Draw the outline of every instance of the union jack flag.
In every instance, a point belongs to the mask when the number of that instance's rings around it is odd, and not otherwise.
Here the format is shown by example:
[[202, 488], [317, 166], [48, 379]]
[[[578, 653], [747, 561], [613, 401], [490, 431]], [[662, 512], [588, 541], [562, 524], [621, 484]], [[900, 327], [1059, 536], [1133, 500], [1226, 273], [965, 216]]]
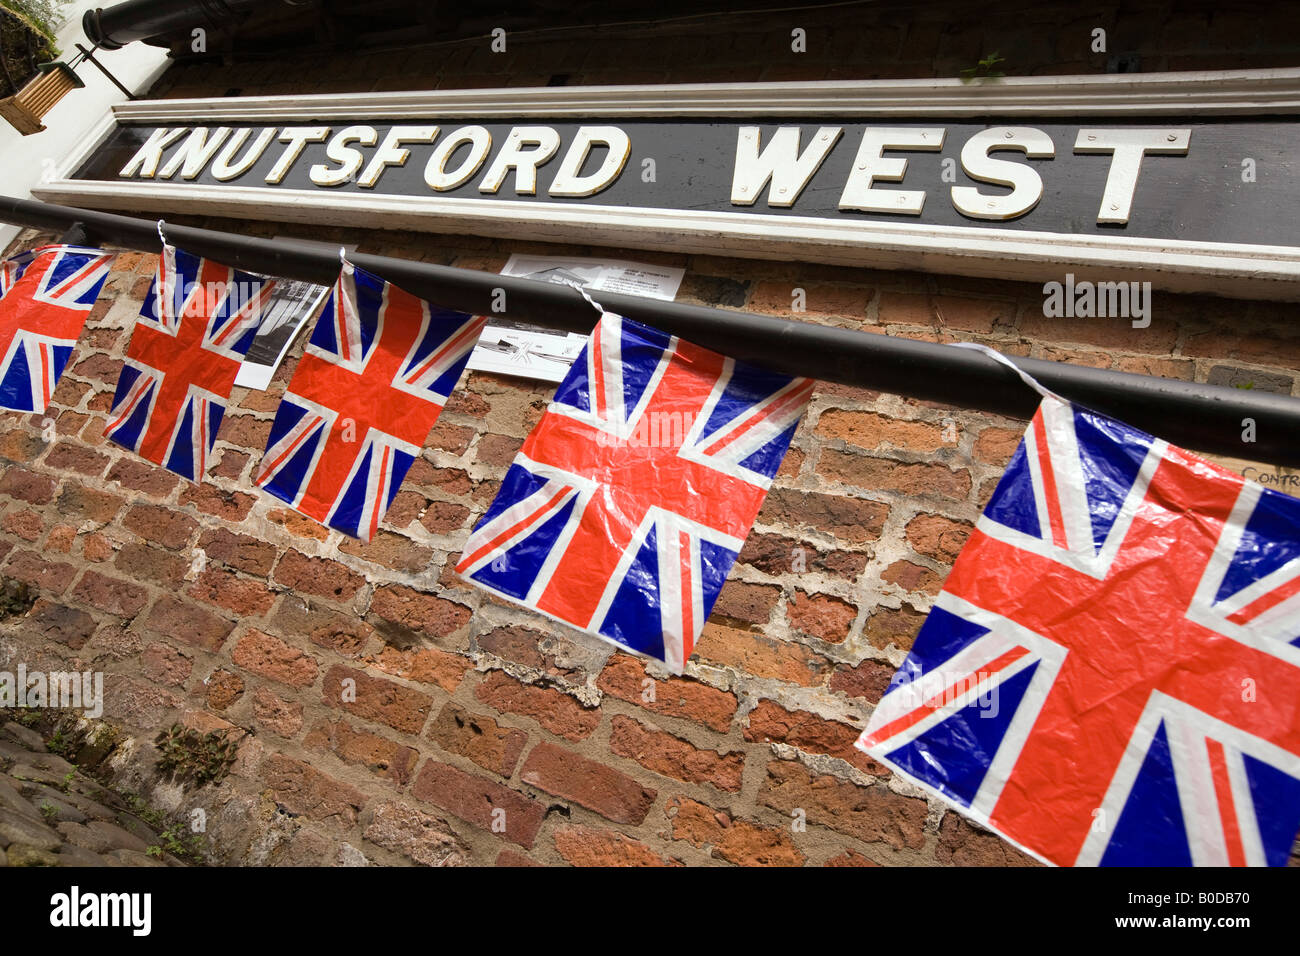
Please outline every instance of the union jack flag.
[[1300, 827], [1300, 502], [1108, 417], [1050, 397], [1043, 401], [905, 660], [875, 710], [858, 746], [1035, 856], [1058, 865], [1285, 865]]
[[160, 255], [154, 279], [142, 305], [118, 382], [105, 433], [111, 440], [195, 483], [202, 480], [239, 366], [256, 334], [264, 305], [275, 287], [272, 279], [244, 272], [166, 245]]
[[0, 407], [23, 411], [44, 412], [107, 276], [113, 254], [90, 248], [55, 245], [37, 248], [0, 263], [0, 377]]
[[506, 475], [497, 497], [470, 536], [456, 570], [486, 590], [681, 671], [754, 520], [806, 406], [815, 383], [761, 371], [614, 314], [606, 312]]
[[304, 514], [356, 538], [371, 539], [458, 380], [486, 320], [436, 307], [347, 262], [330, 294], [276, 414], [257, 482], [262, 488]]

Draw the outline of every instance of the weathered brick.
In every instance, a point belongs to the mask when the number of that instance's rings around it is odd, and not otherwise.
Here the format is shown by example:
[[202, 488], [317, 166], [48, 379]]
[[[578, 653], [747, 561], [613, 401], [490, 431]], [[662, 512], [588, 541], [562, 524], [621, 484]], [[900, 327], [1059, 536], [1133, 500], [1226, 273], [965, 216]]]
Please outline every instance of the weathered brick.
[[905, 560], [897, 560], [882, 572], [880, 578], [883, 583], [895, 584], [907, 591], [920, 591], [936, 596], [942, 588], [943, 576], [927, 568]]
[[159, 598], [150, 612], [145, 625], [160, 634], [167, 635], [212, 652], [218, 651], [233, 629], [233, 624], [189, 602], [168, 594]]
[[658, 714], [686, 719], [703, 725], [717, 732], [727, 732], [737, 707], [735, 694], [714, 688], [688, 677], [671, 677], [661, 680], [648, 677], [644, 665], [637, 659], [627, 654], [615, 654], [608, 660], [598, 679], [597, 685], [602, 692]]
[[525, 783], [574, 802], [617, 823], [639, 825], [645, 818], [656, 796], [656, 791], [644, 787], [634, 779], [610, 767], [546, 742], [541, 742], [533, 748], [520, 772], [520, 779]]
[[[865, 317], [868, 303], [874, 293], [873, 289], [857, 284], [832, 284], [774, 281], [758, 281], [746, 308], [754, 311], [787, 316], [794, 315], [835, 316], [861, 320]], [[794, 309], [796, 288], [803, 290], [803, 308], [797, 314]]]
[[789, 833], [782, 829], [758, 826], [747, 821], [734, 819], [724, 811], [718, 811], [689, 798], [677, 797], [668, 802], [666, 812], [672, 822], [672, 839], [684, 840], [697, 847], [711, 847], [711, 855], [738, 865], [757, 866], [801, 866], [805, 860]]
[[868, 555], [858, 552], [822, 549], [794, 538], [776, 534], [753, 533], [747, 539], [737, 560], [770, 575], [777, 576], [792, 572], [799, 573], [825, 573], [849, 580], [856, 580], [866, 568]]
[[723, 753], [698, 748], [687, 741], [623, 715], [615, 715], [611, 722], [610, 747], [615, 754], [634, 760], [647, 769], [662, 775], [693, 783], [709, 784], [721, 790], [735, 792], [740, 790], [744, 765], [744, 754], [739, 751]]
[[427, 446], [444, 451], [452, 455], [462, 455], [468, 448], [476, 432], [474, 428], [458, 425], [440, 419], [434, 426], [426, 443]]
[[318, 666], [315, 659], [277, 637], [259, 630], [252, 629], [239, 639], [232, 653], [232, 662], [237, 666], [275, 681], [296, 687], [305, 687], [314, 683], [318, 673]]
[[400, 649], [386, 644], [378, 655], [362, 656], [362, 662], [391, 675], [417, 682], [435, 684], [449, 693], [454, 692], [473, 663], [469, 658], [434, 648]]
[[208, 482], [197, 484], [187, 484], [182, 490], [178, 499], [179, 505], [192, 505], [202, 512], [232, 522], [240, 522], [246, 518], [256, 499], [253, 495], [241, 492], [223, 490]]
[[311, 820], [332, 822], [347, 826], [355, 825], [360, 810], [366, 801], [364, 795], [354, 787], [333, 779], [304, 762], [276, 753], [267, 757], [261, 764], [261, 775], [277, 804], [291, 813], [304, 816]]
[[86, 519], [97, 524], [106, 524], [114, 518], [125, 504], [125, 499], [117, 495], [88, 488], [75, 484], [66, 484], [60, 495], [57, 506], [60, 513]]
[[600, 721], [600, 710], [585, 707], [574, 698], [550, 687], [525, 684], [499, 670], [489, 672], [475, 690], [475, 697], [500, 711], [519, 714], [531, 718], [553, 734], [575, 741], [588, 737]]
[[469, 509], [461, 505], [449, 502], [431, 501], [420, 516], [420, 524], [432, 534], [450, 534], [464, 529], [471, 513]]
[[[361, 671], [335, 664], [325, 673], [323, 689], [323, 702], [328, 706], [339, 707], [359, 717], [385, 724], [405, 733], [418, 734], [424, 726], [432, 706], [432, 699], [419, 692], [388, 680], [372, 677]], [[355, 700], [345, 699], [343, 681], [349, 679], [355, 681]]]
[[117, 552], [113, 562], [116, 568], [131, 579], [151, 582], [173, 590], [180, 584], [190, 565], [178, 555], [140, 543], [128, 543]]
[[897, 609], [881, 606], [874, 608], [864, 627], [863, 633], [871, 645], [883, 650], [892, 645], [904, 650], [909, 649], [927, 614], [904, 603]]
[[990, 426], [982, 430], [973, 447], [974, 458], [984, 462], [1004, 466], [1010, 461], [1023, 436], [1023, 432], [1018, 430]]
[[938, 842], [935, 848], [935, 859], [945, 865], [966, 867], [975, 866], [1037, 866], [1041, 864], [991, 832], [975, 826], [950, 809], [945, 815], [940, 825]]
[[427, 736], [448, 752], [467, 758], [482, 767], [507, 778], [511, 776], [528, 739], [527, 734], [520, 730], [502, 726], [489, 716], [472, 713], [450, 701], [443, 708], [430, 726]]
[[758, 517], [759, 522], [765, 524], [779, 524], [791, 528], [811, 528], [831, 534], [843, 541], [859, 544], [876, 540], [879, 536], [889, 512], [888, 504], [840, 495], [832, 495], [775, 487], [770, 492]]
[[250, 455], [230, 449], [224, 449], [215, 465], [211, 468], [209, 473], [212, 477], [232, 479], [232, 480], [241, 478], [248, 463], [252, 460]]
[[351, 615], [340, 613], [328, 608], [309, 606], [297, 595], [285, 594], [271, 619], [271, 630], [284, 634], [305, 634], [313, 644], [327, 648], [342, 656], [353, 658], [359, 657], [373, 633], [371, 626]]
[[352, 538], [346, 538], [339, 548], [340, 552], [396, 570], [412, 572], [422, 571], [428, 567], [434, 554], [432, 549], [418, 544], [406, 537], [381, 529], [371, 541], [365, 542]]
[[222, 608], [244, 618], [264, 616], [274, 604], [276, 595], [263, 584], [257, 581], [242, 577], [229, 569], [221, 568], [208, 568], [199, 574], [186, 590], [187, 594], [206, 603]]
[[148, 599], [148, 592], [139, 585], [104, 575], [92, 570], [87, 570], [73, 590], [72, 599], [118, 616], [132, 618], [144, 607]]
[[47, 504], [52, 500], [58, 483], [49, 476], [32, 472], [20, 467], [9, 466], [0, 479], [0, 493], [17, 500], [21, 500], [33, 504]]
[[24, 583], [44, 593], [58, 595], [63, 593], [76, 575], [77, 570], [73, 565], [63, 562], [49, 561], [33, 551], [20, 550], [11, 552], [6, 563], [5, 573], [8, 577]]
[[224, 417], [218, 438], [235, 446], [260, 454], [264, 451], [271, 431], [272, 423], [271, 419], [259, 419], [252, 416], [227, 414]]
[[133, 532], [146, 541], [174, 550], [185, 547], [198, 524], [193, 518], [163, 506], [143, 504], [135, 504], [122, 518], [122, 526]]
[[275, 509], [266, 514], [269, 520], [284, 527], [290, 534], [299, 537], [322, 541], [326, 540], [330, 534], [328, 529], [312, 519], [295, 511], [288, 509]]
[[437, 805], [469, 823], [491, 832], [496, 832], [509, 841], [528, 848], [533, 846], [546, 813], [545, 804], [487, 778], [462, 771], [445, 763], [430, 760], [425, 762], [412, 786], [412, 794], [418, 799]]
[[3, 521], [3, 527], [5, 531], [29, 542], [37, 541], [45, 532], [45, 522], [41, 515], [31, 510], [19, 512], [5, 515]]
[[725, 582], [713, 607], [712, 616], [755, 625], [766, 625], [781, 595], [781, 589], [777, 586], [752, 584], [732, 579]]
[[572, 642], [562, 636], [545, 633], [519, 625], [510, 625], [479, 634], [475, 640], [479, 649], [508, 661], [519, 663], [552, 676], [572, 677], [580, 671], [576, 667], [561, 663], [559, 658], [573, 647]]
[[305, 747], [325, 752], [333, 752], [346, 762], [363, 766], [373, 774], [390, 780], [399, 787], [403, 787], [410, 781], [420, 755], [415, 749], [370, 732], [356, 728], [344, 720], [322, 722], [315, 725], [304, 740]]
[[524, 439], [518, 437], [490, 434], [481, 436], [476, 447], [476, 459], [481, 464], [499, 467], [507, 466], [511, 463], [522, 446]]
[[259, 723], [277, 735], [288, 739], [296, 736], [303, 726], [303, 707], [300, 702], [284, 700], [266, 687], [260, 687], [255, 690], [253, 697], [253, 715]]
[[274, 581], [300, 593], [310, 594], [342, 601], [350, 600], [365, 583], [365, 579], [338, 562], [325, 558], [311, 557], [291, 549], [284, 552], [274, 571]]
[[786, 616], [793, 628], [831, 643], [842, 643], [848, 635], [857, 615], [858, 607], [842, 599], [831, 595], [810, 593], [796, 588], [786, 609]]
[[854, 746], [861, 730], [841, 722], [825, 719], [803, 711], [790, 711], [772, 700], [763, 698], [750, 713], [744, 735], [746, 740], [757, 742], [781, 742], [813, 754], [824, 754], [842, 759], [863, 770], [881, 776], [888, 776], [889, 771]]
[[31, 462], [45, 449], [46, 445], [39, 437], [28, 432], [17, 429], [10, 429], [0, 433], [0, 458], [10, 462]]
[[384, 802], [375, 807], [371, 821], [363, 831], [364, 837], [375, 845], [403, 854], [417, 864], [428, 866], [459, 866], [468, 864], [469, 851], [459, 839], [446, 821], [411, 807], [394, 802]]
[[97, 626], [92, 616], [81, 610], [40, 599], [31, 608], [24, 623], [24, 632], [41, 640], [57, 641], [74, 650], [80, 650], [92, 636]]
[[270, 571], [277, 554], [276, 546], [248, 536], [234, 533], [224, 529], [208, 529], [200, 536], [198, 546], [206, 555], [209, 562], [217, 562], [250, 574], [264, 576]]
[[230, 671], [222, 669], [210, 675], [206, 683], [206, 698], [209, 707], [218, 712], [223, 711], [237, 702], [243, 695], [245, 688], [245, 683], [242, 677]]
[[871, 703], [878, 703], [891, 681], [896, 669], [891, 665], [872, 660], [865, 660], [852, 667], [844, 665], [837, 666], [828, 686], [832, 692], [842, 693], [851, 697], [861, 697]]
[[590, 867], [660, 867], [672, 864], [645, 844], [615, 831], [582, 825], [566, 825], [556, 830], [555, 837], [556, 850], [566, 861], [575, 866]]
[[62, 440], [54, 445], [46, 456], [44, 464], [48, 467], [60, 470], [72, 471], [92, 477], [97, 477], [103, 474], [109, 463], [108, 457], [86, 448]]
[[931, 453], [944, 445], [941, 426], [933, 423], [900, 419], [877, 413], [842, 409], [828, 409], [820, 415], [814, 433], [825, 439], [838, 439], [867, 450], [889, 447]]
[[911, 496], [936, 496], [959, 500], [966, 499], [973, 484], [969, 472], [964, 469], [952, 469], [938, 462], [902, 463], [889, 459], [851, 453], [825, 447], [816, 468], [817, 474], [853, 486], [874, 491], [890, 491]]
[[821, 682], [821, 675], [830, 668], [829, 662], [822, 656], [812, 652], [804, 645], [768, 637], [765, 633], [734, 628], [710, 621], [703, 629], [696, 651], [700, 658], [756, 676], [775, 679], [810, 687]]
[[878, 867], [880, 864], [874, 862], [863, 855], [851, 850], [847, 850], [842, 853], [827, 860], [823, 865], [827, 867]]
[[884, 843], [896, 850], [907, 849], [920, 850], [924, 845], [923, 828], [927, 812], [925, 799], [896, 795], [882, 783], [864, 787], [827, 775], [815, 775], [794, 761], [773, 761], [768, 764], [767, 777], [759, 792], [759, 803], [787, 814], [798, 808], [803, 809], [809, 822], [825, 826], [867, 843]]
[[931, 514], [919, 514], [908, 522], [905, 532], [908, 542], [918, 553], [944, 563], [950, 563], [955, 560], [973, 528], [970, 523]]
[[999, 324], [1009, 326], [1015, 315], [1015, 303], [961, 297], [924, 295], [890, 292], [881, 292], [878, 317], [880, 325], [901, 324], [955, 329], [967, 332], [991, 333]]
[[471, 615], [470, 609], [459, 603], [401, 585], [384, 585], [376, 589], [370, 604], [371, 613], [417, 633], [433, 637], [445, 637], [460, 629], [468, 623]]
[[157, 642], [148, 645], [139, 657], [143, 674], [155, 682], [170, 686], [182, 686], [192, 673], [193, 663], [184, 653], [165, 643]]

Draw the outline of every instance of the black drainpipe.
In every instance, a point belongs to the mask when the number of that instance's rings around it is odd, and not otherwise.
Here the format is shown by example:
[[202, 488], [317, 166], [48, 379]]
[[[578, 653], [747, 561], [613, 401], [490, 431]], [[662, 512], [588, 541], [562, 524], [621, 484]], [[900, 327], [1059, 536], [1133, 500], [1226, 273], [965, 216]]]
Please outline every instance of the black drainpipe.
[[[128, 0], [110, 7], [87, 10], [83, 16], [83, 29], [92, 44], [107, 50], [116, 50], [132, 42], [191, 30], [197, 27], [216, 30], [228, 27], [260, 7], [266, 7], [269, 0], [191, 0], [187, 2], [172, 0]], [[311, 0], [279, 0], [289, 6], [302, 6]]]

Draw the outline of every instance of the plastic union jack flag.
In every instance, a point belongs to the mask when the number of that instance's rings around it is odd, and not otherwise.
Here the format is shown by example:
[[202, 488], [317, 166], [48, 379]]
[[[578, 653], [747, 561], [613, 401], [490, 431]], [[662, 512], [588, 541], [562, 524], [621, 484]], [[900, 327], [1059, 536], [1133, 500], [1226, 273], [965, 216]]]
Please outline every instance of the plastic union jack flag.
[[257, 482], [262, 488], [304, 514], [356, 538], [371, 539], [458, 380], [486, 320], [438, 308], [347, 262], [325, 305], [276, 415]]
[[96, 249], [54, 244], [26, 252], [0, 263], [0, 408], [44, 413], [106, 278], [113, 254]]
[[1300, 502], [1098, 413], [1049, 397], [1041, 405], [898, 673], [871, 717], [858, 746], [1040, 859], [1059, 865], [1286, 865], [1300, 824]]
[[195, 483], [202, 480], [238, 369], [255, 335], [275, 280], [243, 272], [166, 245], [159, 258], [156, 274], [139, 312], [104, 434], [113, 441]]
[[814, 382], [764, 372], [617, 315], [605, 312], [547, 410], [508, 471], [498, 495], [466, 543], [457, 571], [482, 588], [681, 671], [765, 497], [809, 399]]

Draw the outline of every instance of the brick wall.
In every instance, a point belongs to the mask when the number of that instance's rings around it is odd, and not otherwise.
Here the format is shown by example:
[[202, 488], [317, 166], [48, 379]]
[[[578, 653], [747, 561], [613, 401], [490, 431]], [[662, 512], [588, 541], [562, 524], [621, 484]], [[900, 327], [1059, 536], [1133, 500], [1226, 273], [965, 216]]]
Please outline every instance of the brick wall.
[[[275, 409], [301, 344], [266, 393], [235, 389], [207, 482], [194, 487], [102, 440], [102, 431], [128, 335], [153, 268], [152, 256], [121, 254], [51, 407], [54, 441], [38, 416], [0, 416], [0, 574], [30, 583], [40, 598], [27, 616], [0, 624], [0, 665], [105, 670], [106, 717], [140, 738], [118, 769], [178, 809], [206, 808], [215, 856], [226, 862], [360, 863], [1020, 864], [1028, 859], [894, 777], [851, 746], [916, 632], [1017, 441], [1024, 423], [886, 394], [822, 383], [684, 677], [675, 677], [467, 586], [452, 573], [460, 548], [553, 389], [473, 372], [456, 392], [372, 543], [363, 546], [297, 515], [251, 486]], [[820, 266], [346, 229], [191, 220], [215, 228], [358, 243], [361, 251], [497, 271], [511, 252], [620, 256], [684, 266], [683, 300], [789, 316], [794, 287], [807, 290], [807, 321], [936, 341], [976, 340], [1008, 352], [1199, 381], [1229, 379], [1294, 394], [1300, 347], [1292, 306], [1155, 293], [1152, 327], [1134, 331], [1125, 320], [1045, 320], [1038, 285]], [[791, 78], [737, 34], [734, 59], [667, 58], [664, 74], [629, 75], [613, 52], [588, 43], [580, 65], [517, 43], [511, 61], [492, 61], [468, 44], [436, 63], [428, 53], [309, 65], [176, 67], [161, 82], [166, 95], [383, 88], [542, 82], [557, 72], [581, 81]], [[246, 730], [233, 775], [216, 788], [182, 790], [151, 779], [149, 736], [177, 719], [195, 727]], [[888, 8], [871, 45], [890, 50], [901, 75], [951, 75], [994, 44], [963, 40], [962, 21], [927, 16], [911, 26]], [[1172, 31], [1151, 49], [1165, 67], [1254, 43], [1251, 65], [1270, 65], [1270, 36], [1251, 16], [1211, 34]], [[1047, 17], [1014, 33], [1041, 45], [1030, 72], [1095, 72], [1105, 63], [1063, 50], [1075, 27], [1046, 31]], [[861, 37], [803, 75], [848, 75]], [[1222, 23], [1207, 6], [1178, 5], [1190, 24]], [[709, 38], [679, 29], [673, 49], [697, 50]], [[356, 681], [355, 703], [339, 693], [347, 678]], [[1171, 18], [1169, 3], [1141, 8]]]

